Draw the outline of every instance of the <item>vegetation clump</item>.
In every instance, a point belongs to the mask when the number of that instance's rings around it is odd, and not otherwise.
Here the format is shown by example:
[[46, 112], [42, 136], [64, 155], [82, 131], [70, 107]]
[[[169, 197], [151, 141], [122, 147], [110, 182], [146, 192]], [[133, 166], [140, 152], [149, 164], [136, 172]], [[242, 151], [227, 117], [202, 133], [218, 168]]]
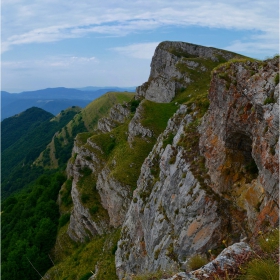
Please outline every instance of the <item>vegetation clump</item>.
[[207, 258], [200, 255], [195, 255], [191, 257], [188, 261], [188, 266], [190, 271], [198, 269], [202, 267], [203, 266], [208, 263], [208, 262]]

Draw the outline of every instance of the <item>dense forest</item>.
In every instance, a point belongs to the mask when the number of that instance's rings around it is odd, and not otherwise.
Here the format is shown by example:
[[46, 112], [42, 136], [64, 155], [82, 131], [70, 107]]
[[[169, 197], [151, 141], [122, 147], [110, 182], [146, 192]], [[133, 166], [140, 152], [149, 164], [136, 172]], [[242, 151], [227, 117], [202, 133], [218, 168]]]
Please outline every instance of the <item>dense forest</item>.
[[43, 274], [53, 265], [52, 260], [50, 255], [50, 251], [54, 244], [58, 229], [60, 216], [57, 201], [59, 191], [63, 183], [66, 179], [64, 170], [67, 160], [71, 153], [72, 146], [65, 149], [60, 149], [60, 167], [55, 169], [45, 169], [41, 166], [37, 166], [32, 163], [46, 147], [56, 132], [66, 125], [80, 110], [80, 107], [73, 107], [63, 111], [56, 117], [49, 113], [41, 109], [33, 107], [16, 116], [5, 119], [2, 123], [2, 163], [1, 167], [2, 175], [2, 210], [1, 214], [2, 226], [2, 249], [1, 253], [2, 259], [2, 279], [36, 279]]
[[65, 176], [61, 173], [56, 173], [49, 175], [42, 175], [25, 189], [19, 193], [9, 196], [2, 205], [2, 212], [1, 216], [2, 222], [2, 279], [27, 279], [34, 280], [39, 279], [38, 275], [44, 274], [47, 269], [52, 266], [52, 261], [49, 253], [55, 242], [59, 220], [59, 213], [56, 201], [59, 190], [62, 184], [65, 180]]
[[[51, 140], [55, 133], [63, 127], [80, 111], [80, 107], [74, 107], [68, 110], [62, 111], [58, 117], [55, 117], [51, 114], [39, 108], [33, 107], [20, 114], [6, 119], [2, 123], [2, 136], [1, 143], [2, 147], [1, 151], [2, 159], [1, 169], [2, 179], [2, 200], [14, 192], [21, 189], [25, 185], [34, 180], [45, 171], [41, 167], [32, 165], [33, 162], [45, 148]], [[65, 157], [63, 163], [66, 163], [67, 159]]]

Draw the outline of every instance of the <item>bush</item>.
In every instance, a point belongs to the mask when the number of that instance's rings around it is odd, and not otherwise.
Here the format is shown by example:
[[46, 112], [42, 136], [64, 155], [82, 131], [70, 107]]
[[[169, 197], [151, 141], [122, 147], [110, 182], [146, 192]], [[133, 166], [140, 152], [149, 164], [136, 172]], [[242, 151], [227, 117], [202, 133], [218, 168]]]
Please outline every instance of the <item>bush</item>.
[[276, 86], [279, 82], [279, 74], [278, 72], [274, 79], [275, 84]]
[[190, 270], [190, 271], [195, 270], [200, 268], [209, 262], [208, 261], [208, 260], [204, 257], [200, 255], [195, 255], [193, 256], [189, 259], [188, 266]]
[[93, 215], [97, 213], [98, 209], [99, 209], [97, 205], [94, 206], [90, 208], [90, 213]]
[[82, 203], [86, 203], [90, 198], [90, 196], [88, 194], [82, 193], [81, 198]]
[[91, 274], [93, 273], [89, 272], [85, 274], [79, 279], [82, 280], [87, 280], [93, 275]]
[[67, 223], [70, 219], [70, 213], [67, 213], [63, 215], [59, 218], [59, 228], [63, 227], [66, 223], [67, 225]]
[[132, 113], [135, 112], [141, 101], [142, 100], [135, 100], [131, 101], [131, 109], [130, 109]]

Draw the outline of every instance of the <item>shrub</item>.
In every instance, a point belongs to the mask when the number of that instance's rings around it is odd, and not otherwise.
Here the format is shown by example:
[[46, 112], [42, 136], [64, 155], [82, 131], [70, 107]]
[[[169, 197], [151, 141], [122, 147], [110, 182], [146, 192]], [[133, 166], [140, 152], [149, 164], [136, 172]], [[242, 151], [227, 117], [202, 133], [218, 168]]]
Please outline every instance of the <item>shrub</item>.
[[59, 228], [63, 227], [70, 219], [70, 213], [65, 213], [67, 214], [63, 214], [59, 219]]
[[93, 215], [97, 213], [98, 209], [99, 209], [97, 205], [94, 206], [90, 208], [90, 213]]
[[85, 176], [87, 176], [91, 174], [92, 172], [92, 171], [89, 167], [85, 166], [79, 171]]
[[278, 72], [274, 79], [275, 84], [276, 86], [279, 82], [279, 74]]
[[142, 100], [134, 100], [130, 102], [131, 104], [131, 109], [130, 109], [132, 113], [136, 111], [136, 109], [139, 105], [141, 101]]
[[169, 164], [174, 164], [176, 161], [176, 156], [172, 156], [169, 161]]
[[81, 197], [81, 201], [84, 203], [86, 203], [90, 198], [88, 194], [82, 193]]
[[245, 279], [248, 280], [278, 280], [279, 278], [279, 269], [277, 264], [275, 264], [273, 260], [269, 259], [265, 260], [259, 259], [253, 259], [248, 265], [248, 267]]
[[111, 251], [114, 256], [116, 251], [117, 251], [118, 246], [119, 245], [115, 244], [112, 249]]
[[78, 280], [87, 280], [93, 275], [91, 274], [93, 273], [89, 272], [85, 274]]
[[270, 104], [275, 102], [274, 98], [272, 97], [267, 97], [264, 102], [264, 105]]
[[208, 263], [208, 260], [204, 257], [200, 255], [195, 255], [193, 256], [189, 259], [188, 266], [191, 271], [194, 270], [198, 269]]

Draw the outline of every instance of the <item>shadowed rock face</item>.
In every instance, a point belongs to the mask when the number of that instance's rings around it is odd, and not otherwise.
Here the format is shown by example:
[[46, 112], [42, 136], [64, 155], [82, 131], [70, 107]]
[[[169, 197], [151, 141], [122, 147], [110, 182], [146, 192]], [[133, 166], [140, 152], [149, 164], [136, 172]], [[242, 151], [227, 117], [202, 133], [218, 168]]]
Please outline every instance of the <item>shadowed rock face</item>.
[[[213, 61], [218, 61], [220, 57], [226, 61], [236, 56], [236, 54], [228, 52], [218, 49], [195, 45], [193, 44], [181, 42], [170, 42], [166, 41], [159, 44], [152, 59], [150, 76], [147, 82], [137, 88], [136, 93], [138, 97], [143, 97], [154, 102], [165, 103], [172, 101], [175, 95], [177, 90], [183, 87], [187, 87], [191, 80], [188, 76], [182, 74], [177, 67], [178, 63], [185, 65], [189, 68], [196, 69], [200, 66], [198, 62], [185, 60], [185, 58], [201, 58], [210, 59]], [[204, 71], [203, 67], [199, 70]]]
[[233, 196], [239, 206], [246, 210], [251, 230], [264, 224], [264, 211], [266, 215], [269, 209], [275, 209], [265, 218], [271, 226], [275, 226], [277, 219], [275, 215], [278, 210], [278, 202], [279, 164], [278, 160], [279, 152], [278, 140], [279, 136], [279, 100], [279, 84], [275, 84], [275, 80], [279, 67], [279, 60], [275, 58], [264, 63], [252, 62], [237, 62], [221, 67], [214, 71], [209, 93], [210, 105], [208, 112], [204, 117], [204, 121], [200, 129], [201, 134], [200, 143], [201, 150], [206, 159], [206, 164], [209, 169], [209, 174], [213, 183], [213, 187], [216, 192]]

